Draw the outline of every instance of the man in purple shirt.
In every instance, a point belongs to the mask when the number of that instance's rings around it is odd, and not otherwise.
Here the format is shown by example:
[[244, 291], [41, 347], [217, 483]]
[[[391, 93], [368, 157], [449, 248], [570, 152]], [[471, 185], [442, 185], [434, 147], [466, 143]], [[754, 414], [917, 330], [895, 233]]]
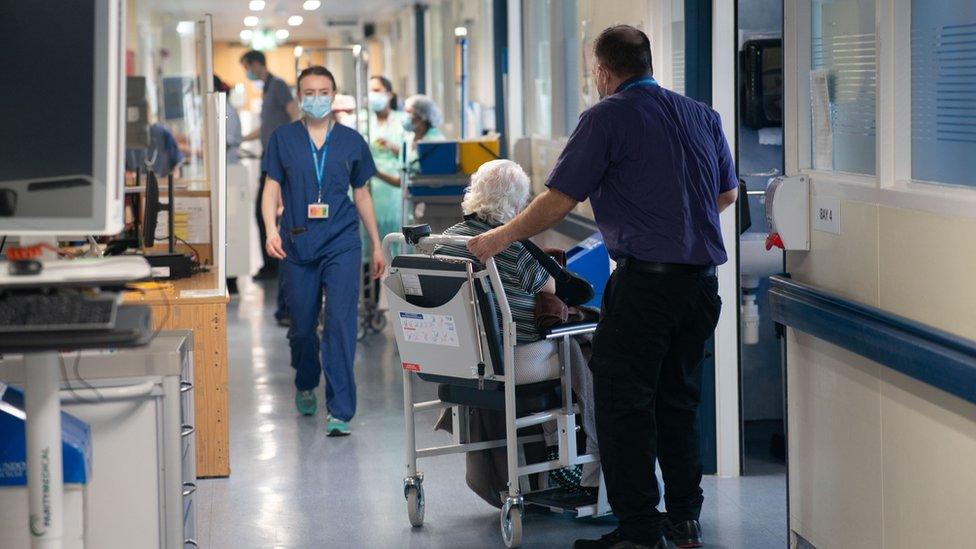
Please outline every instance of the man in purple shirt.
[[[598, 540], [576, 540], [575, 548], [698, 547], [702, 545], [699, 517], [703, 498], [700, 486], [702, 471], [697, 424], [705, 343], [716, 327], [721, 307], [714, 267], [727, 261], [718, 214], [737, 200], [737, 177], [718, 114], [705, 105], [660, 87], [652, 77], [650, 42], [644, 32], [624, 25], [606, 29], [595, 41], [595, 77], [602, 100], [584, 113], [546, 183], [549, 188], [513, 221], [469, 241], [469, 249], [483, 261], [518, 241], [553, 227], [580, 202], [589, 198], [598, 224], [617, 267], [606, 287], [590, 365], [594, 375], [597, 430], [609, 501], [620, 522], [618, 529]], [[664, 478], [667, 516], [657, 510], [660, 496], [654, 474], [655, 459], [659, 460]]]

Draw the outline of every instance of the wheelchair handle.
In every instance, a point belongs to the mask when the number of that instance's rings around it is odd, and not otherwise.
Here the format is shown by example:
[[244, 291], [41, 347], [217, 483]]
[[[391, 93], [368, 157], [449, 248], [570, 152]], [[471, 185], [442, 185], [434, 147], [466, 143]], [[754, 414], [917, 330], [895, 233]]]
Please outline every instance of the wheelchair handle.
[[[432, 234], [419, 240], [418, 246], [451, 245], [455, 245], [465, 247], [467, 243], [472, 237], [457, 235]], [[392, 262], [391, 248], [393, 244], [406, 244], [406, 239], [402, 233], [390, 233], [385, 236], [382, 242], [382, 247], [387, 266]], [[491, 258], [488, 262], [493, 263], [495, 258]]]

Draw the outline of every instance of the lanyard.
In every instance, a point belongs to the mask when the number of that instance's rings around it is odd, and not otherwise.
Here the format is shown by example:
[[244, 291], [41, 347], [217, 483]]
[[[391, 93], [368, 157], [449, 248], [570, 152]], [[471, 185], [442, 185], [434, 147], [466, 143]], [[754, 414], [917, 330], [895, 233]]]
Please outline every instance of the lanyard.
[[652, 77], [648, 77], [630, 83], [623, 87], [618, 93], [628, 90], [635, 87], [642, 86], [650, 86], [657, 85], [656, 80]]
[[328, 153], [332, 127], [326, 133], [325, 142], [322, 151], [321, 161], [318, 155], [318, 151], [310, 134], [308, 134], [316, 176], [316, 180], [318, 192], [317, 199], [317, 203], [322, 203], [322, 192], [324, 173], [324, 169]]

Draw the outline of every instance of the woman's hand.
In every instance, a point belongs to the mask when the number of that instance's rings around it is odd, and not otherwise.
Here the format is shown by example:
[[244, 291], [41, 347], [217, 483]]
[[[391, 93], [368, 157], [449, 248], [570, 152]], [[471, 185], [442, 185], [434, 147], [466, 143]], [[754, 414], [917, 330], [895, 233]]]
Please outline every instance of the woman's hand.
[[371, 278], [375, 280], [381, 277], [385, 270], [385, 257], [379, 246], [375, 247], [372, 253], [372, 259]]
[[269, 231], [266, 240], [266, 250], [269, 256], [281, 260], [285, 259], [286, 255], [283, 249], [281, 235], [274, 231]]
[[399, 156], [399, 147], [395, 144], [381, 137], [376, 139], [376, 143], [380, 148], [385, 149], [393, 153], [394, 155]]

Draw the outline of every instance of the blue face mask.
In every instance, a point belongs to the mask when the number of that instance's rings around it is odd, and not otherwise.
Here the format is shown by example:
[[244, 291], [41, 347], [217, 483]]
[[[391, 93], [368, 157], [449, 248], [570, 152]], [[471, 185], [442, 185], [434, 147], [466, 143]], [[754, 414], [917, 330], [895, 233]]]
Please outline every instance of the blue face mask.
[[371, 111], [376, 112], [380, 112], [386, 109], [390, 103], [390, 98], [385, 93], [379, 92], [369, 92], [368, 97], [368, 104]]
[[246, 72], [246, 76], [248, 80], [255, 81], [259, 80], [259, 76], [253, 71], [251, 70], [247, 70]]
[[312, 118], [317, 119], [321, 119], [325, 117], [331, 112], [332, 104], [332, 96], [304, 96], [301, 102], [301, 108], [303, 112]]
[[413, 132], [414, 130], [414, 126], [413, 119], [410, 117], [406, 117], [403, 121], [402, 125], [405, 132]]

